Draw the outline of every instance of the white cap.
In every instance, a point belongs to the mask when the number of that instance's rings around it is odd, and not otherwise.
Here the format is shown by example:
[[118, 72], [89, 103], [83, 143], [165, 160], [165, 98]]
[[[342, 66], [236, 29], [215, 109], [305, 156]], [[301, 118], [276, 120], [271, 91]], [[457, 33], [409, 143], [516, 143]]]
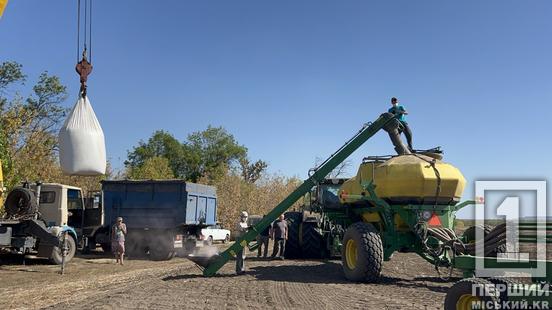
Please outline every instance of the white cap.
[[242, 211], [241, 213], [241, 217], [248, 217], [248, 213], [246, 211]]

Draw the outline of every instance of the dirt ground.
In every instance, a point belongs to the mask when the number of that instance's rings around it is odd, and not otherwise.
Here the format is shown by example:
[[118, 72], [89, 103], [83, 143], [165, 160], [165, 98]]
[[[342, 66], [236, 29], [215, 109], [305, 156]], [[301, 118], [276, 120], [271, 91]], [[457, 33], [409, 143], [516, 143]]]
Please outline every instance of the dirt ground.
[[264, 260], [251, 257], [245, 262], [249, 272], [240, 276], [234, 276], [235, 263], [231, 261], [223, 267], [217, 276], [205, 279], [196, 265], [186, 259], [177, 257], [170, 261], [156, 262], [145, 260], [128, 260], [125, 266], [114, 265], [114, 260], [99, 253], [77, 257], [69, 263], [65, 274], [61, 276], [59, 266], [49, 265], [43, 260], [27, 260], [24, 266], [17, 260], [1, 261], [0, 266], [0, 297], [3, 309], [38, 309], [42, 308], [59, 309], [225, 309], [287, 308], [292, 309], [441, 309], [446, 292], [456, 278], [448, 282], [441, 281], [432, 266], [414, 254], [396, 253], [391, 261], [385, 262], [382, 282], [377, 284], [348, 283], [343, 277], [340, 260], [319, 261], [313, 260]]

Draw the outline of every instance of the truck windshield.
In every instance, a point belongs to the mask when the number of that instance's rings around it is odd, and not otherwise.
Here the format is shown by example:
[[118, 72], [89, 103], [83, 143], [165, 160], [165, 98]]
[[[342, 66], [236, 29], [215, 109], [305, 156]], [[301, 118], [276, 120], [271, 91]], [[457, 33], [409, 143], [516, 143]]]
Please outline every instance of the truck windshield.
[[81, 209], [83, 208], [83, 204], [81, 192], [80, 190], [70, 189], [68, 189], [67, 192], [67, 206], [69, 210], [74, 209]]

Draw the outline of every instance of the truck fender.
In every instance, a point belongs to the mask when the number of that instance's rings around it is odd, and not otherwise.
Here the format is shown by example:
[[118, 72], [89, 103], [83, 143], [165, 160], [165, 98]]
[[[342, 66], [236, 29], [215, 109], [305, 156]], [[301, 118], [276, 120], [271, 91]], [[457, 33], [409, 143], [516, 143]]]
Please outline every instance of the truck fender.
[[63, 226], [62, 227], [62, 231], [60, 232], [68, 232], [68, 234], [74, 238], [75, 242], [79, 241], [78, 240], [77, 234], [74, 228], [66, 225], [65, 225]]
[[69, 235], [74, 238], [75, 241], [77, 241], [77, 234], [74, 228], [66, 225], [62, 225], [64, 226], [53, 226], [48, 228], [48, 229], [52, 235], [59, 237], [61, 237], [62, 233], [67, 232], [68, 232]]

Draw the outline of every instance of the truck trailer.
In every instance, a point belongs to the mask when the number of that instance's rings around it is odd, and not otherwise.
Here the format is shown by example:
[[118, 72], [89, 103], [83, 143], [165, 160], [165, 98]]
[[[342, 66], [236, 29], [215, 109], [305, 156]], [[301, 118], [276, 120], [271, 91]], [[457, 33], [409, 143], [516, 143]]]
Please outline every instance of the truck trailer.
[[[83, 230], [88, 248], [94, 248], [99, 243], [106, 252], [110, 249], [110, 240], [111, 228], [117, 217], [122, 217], [127, 227], [128, 232], [125, 243], [126, 251], [129, 256], [133, 257], [149, 254], [150, 258], [156, 260], [164, 260], [172, 258], [176, 252], [175, 243], [182, 244], [185, 250], [190, 251], [194, 249], [198, 240], [203, 240], [201, 229], [211, 225], [215, 225], [217, 221], [217, 202], [216, 189], [211, 186], [186, 182], [182, 180], [149, 180], [145, 181], [129, 180], [120, 180], [116, 181], [102, 181], [101, 201], [96, 197], [96, 207], [88, 209], [85, 214]], [[99, 225], [93, 225], [95, 220]]]

